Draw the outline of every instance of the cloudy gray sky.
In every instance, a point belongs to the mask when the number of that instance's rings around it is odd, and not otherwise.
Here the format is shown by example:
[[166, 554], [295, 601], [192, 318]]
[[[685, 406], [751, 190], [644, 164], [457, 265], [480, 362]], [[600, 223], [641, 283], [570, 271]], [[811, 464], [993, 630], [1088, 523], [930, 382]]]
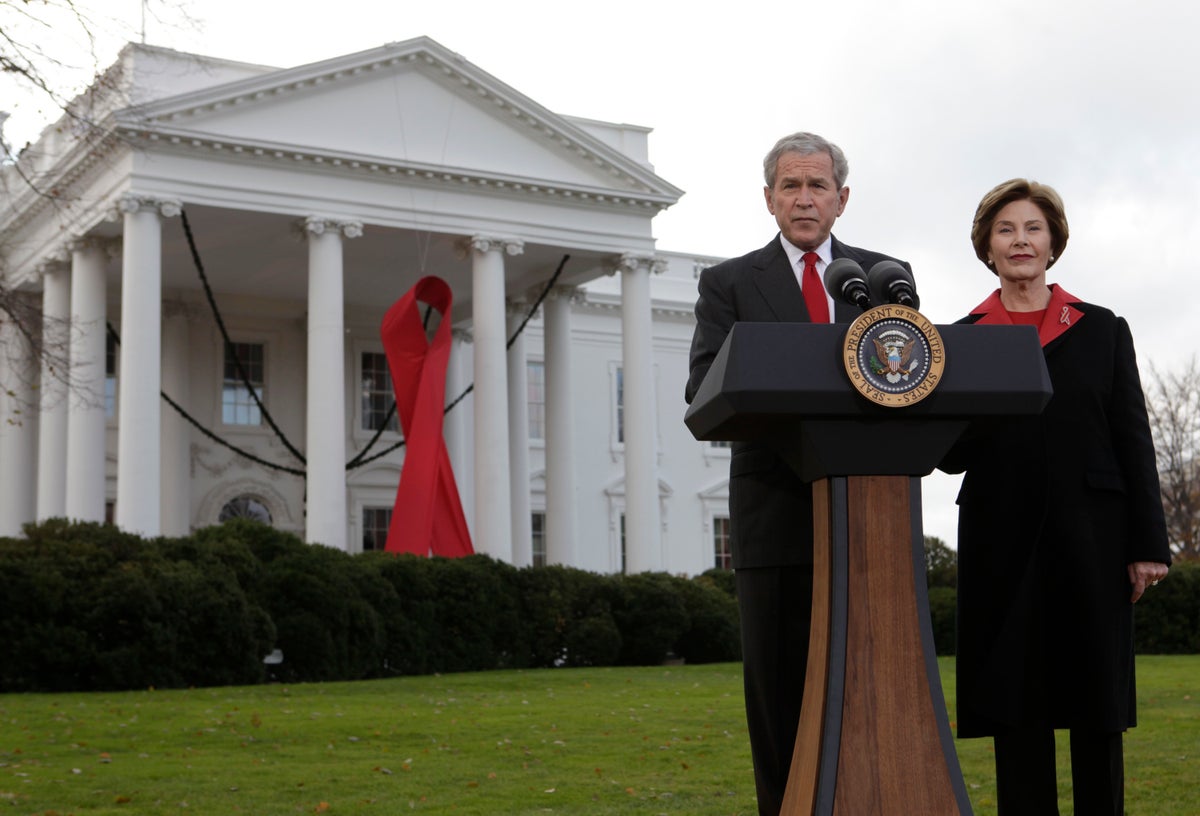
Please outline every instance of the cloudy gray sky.
[[[651, 159], [660, 175], [687, 192], [680, 203], [655, 219], [660, 248], [728, 257], [764, 244], [775, 231], [761, 194], [761, 157], [778, 136], [797, 130], [815, 130], [841, 145], [850, 159], [850, 202], [834, 230], [842, 239], [912, 261], [926, 316], [940, 323], [954, 321], [987, 295], [995, 280], [974, 257], [968, 238], [971, 217], [981, 195], [1001, 180], [1024, 175], [1055, 186], [1064, 198], [1071, 227], [1070, 245], [1050, 277], [1081, 298], [1112, 307], [1131, 321], [1142, 370], [1180, 368], [1192, 355], [1189, 330], [1200, 322], [1194, 253], [1200, 252], [1200, 72], [1193, 44], [1200, 38], [1200, 4], [1177, 0], [1012, 0], [988, 4], [964, 0], [841, 0], [835, 3], [741, 0], [700, 9], [696, 3], [615, 0], [598, 5], [514, 0], [504, 4], [474, 0], [290, 2], [211, 0], [182, 4], [195, 26], [155, 0], [146, 27], [148, 43], [254, 63], [290, 67], [425, 34], [558, 113], [650, 126]], [[102, 65], [142, 26], [139, 0], [96, 0], [113, 18], [98, 42]], [[941, 476], [926, 481], [926, 532], [954, 542], [953, 481]], [[36, 129], [34, 108], [0, 86], [0, 106], [15, 113], [5, 130], [18, 145]]]

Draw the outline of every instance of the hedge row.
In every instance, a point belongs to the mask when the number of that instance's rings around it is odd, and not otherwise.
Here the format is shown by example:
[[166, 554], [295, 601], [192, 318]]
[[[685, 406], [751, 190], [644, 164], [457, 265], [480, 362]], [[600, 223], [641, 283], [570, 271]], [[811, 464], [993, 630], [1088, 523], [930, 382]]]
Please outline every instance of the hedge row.
[[[737, 612], [730, 581], [716, 573], [689, 580], [658, 573], [613, 576], [560, 567], [518, 569], [480, 555], [461, 559], [431, 559], [375, 553], [349, 555], [252, 522], [235, 521], [179, 539], [143, 539], [110, 526], [52, 521], [26, 528], [26, 539], [0, 539], [0, 641], [6, 654], [0, 662], [0, 691], [117, 689], [335, 680], [440, 672], [560, 666], [659, 664], [671, 656], [693, 663], [740, 659]], [[262, 659], [278, 648], [283, 662], [267, 666]]]
[[[0, 692], [147, 688], [332, 680], [507, 668], [602, 665], [653, 665], [673, 656], [692, 663], [738, 660], [741, 651], [732, 573], [714, 570], [690, 580], [659, 573], [613, 576], [560, 567], [518, 569], [482, 556], [459, 559], [430, 559], [374, 553], [355, 555], [304, 543], [292, 535], [248, 521], [235, 521], [182, 538], [146, 540], [109, 526], [56, 520], [26, 528], [26, 539], [0, 539]], [[1200, 653], [1200, 563], [1181, 563], [1137, 605], [1136, 647], [1140, 653]], [[927, 541], [930, 616], [938, 654], [954, 653], [955, 567], [952, 550]], [[278, 648], [283, 662], [267, 666], [262, 659]]]
[[[1171, 568], [1167, 579], [1145, 593], [1134, 608], [1134, 646], [1137, 654], [1200, 654], [1200, 561], [1177, 561]], [[955, 654], [957, 554], [937, 538], [927, 538], [925, 543], [929, 609], [936, 650], [939, 655]]]

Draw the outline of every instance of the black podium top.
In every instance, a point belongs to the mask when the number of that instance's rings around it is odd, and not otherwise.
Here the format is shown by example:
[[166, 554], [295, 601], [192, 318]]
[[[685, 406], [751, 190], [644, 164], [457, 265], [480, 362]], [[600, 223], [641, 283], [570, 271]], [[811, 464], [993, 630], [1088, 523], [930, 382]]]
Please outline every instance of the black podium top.
[[1053, 393], [1036, 330], [1030, 326], [984, 326], [961, 324], [936, 326], [945, 346], [945, 363], [940, 382], [930, 395], [915, 404], [901, 407], [878, 406], [852, 388], [842, 360], [842, 345], [848, 324], [739, 322], [734, 325], [685, 415], [684, 422], [698, 440], [759, 441], [773, 446], [808, 480], [831, 475], [924, 475], [930, 472], [973, 417], [1040, 413]]

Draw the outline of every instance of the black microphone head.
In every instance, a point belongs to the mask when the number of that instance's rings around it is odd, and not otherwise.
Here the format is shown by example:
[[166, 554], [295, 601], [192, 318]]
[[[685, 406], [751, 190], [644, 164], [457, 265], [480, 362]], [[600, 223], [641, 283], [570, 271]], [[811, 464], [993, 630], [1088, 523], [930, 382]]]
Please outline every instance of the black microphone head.
[[896, 303], [918, 309], [920, 301], [916, 291], [915, 282], [911, 272], [898, 262], [891, 260], [883, 260], [872, 266], [867, 276], [872, 301], [877, 304]]
[[845, 257], [835, 259], [828, 265], [824, 273], [824, 283], [827, 290], [835, 300], [858, 306], [864, 310], [870, 306], [867, 278], [860, 265], [854, 260]]

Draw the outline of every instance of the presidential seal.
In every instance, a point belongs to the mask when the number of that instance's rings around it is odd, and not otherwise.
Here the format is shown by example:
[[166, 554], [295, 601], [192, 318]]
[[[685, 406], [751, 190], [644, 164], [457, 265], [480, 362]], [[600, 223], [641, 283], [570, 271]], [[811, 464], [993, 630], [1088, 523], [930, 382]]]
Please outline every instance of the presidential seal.
[[915, 404], [929, 395], [941, 380], [945, 359], [944, 345], [935, 326], [917, 310], [900, 305], [882, 305], [866, 311], [850, 325], [843, 343], [843, 358], [850, 381], [857, 391], [872, 402], [889, 407], [901, 407]]

